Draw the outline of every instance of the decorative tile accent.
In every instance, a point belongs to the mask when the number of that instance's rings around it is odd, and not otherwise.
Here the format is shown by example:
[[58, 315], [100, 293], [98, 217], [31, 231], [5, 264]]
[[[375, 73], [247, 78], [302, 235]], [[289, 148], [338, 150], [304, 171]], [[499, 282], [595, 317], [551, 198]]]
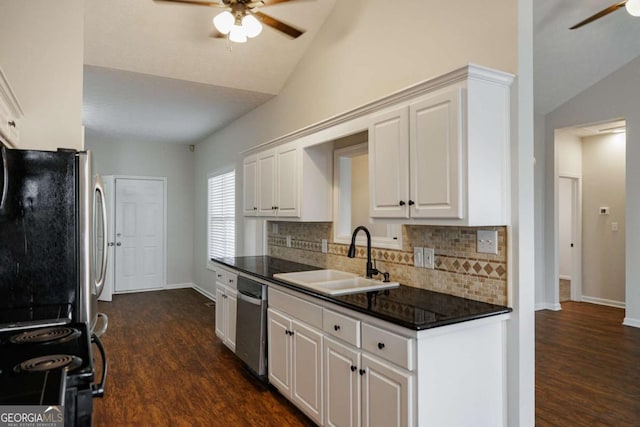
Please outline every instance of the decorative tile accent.
[[[485, 254], [476, 252], [476, 242], [477, 228], [466, 227], [423, 226], [409, 225], [403, 227], [403, 250], [393, 250], [376, 248], [372, 249], [372, 258], [376, 260], [378, 269], [389, 272], [392, 279], [409, 286], [427, 289], [492, 303], [507, 305], [506, 227], [481, 227], [485, 229], [494, 229], [498, 231], [498, 254]], [[269, 255], [326, 268], [333, 268], [362, 274], [364, 270], [362, 259], [366, 259], [366, 247], [357, 247], [355, 259], [347, 258], [348, 244], [328, 243], [328, 254], [321, 253], [321, 240], [325, 239], [332, 242], [332, 223], [295, 223], [279, 222], [279, 233], [268, 235]], [[413, 246], [434, 248], [435, 252], [434, 269], [414, 268]], [[291, 236], [291, 247], [286, 247], [286, 236]]]

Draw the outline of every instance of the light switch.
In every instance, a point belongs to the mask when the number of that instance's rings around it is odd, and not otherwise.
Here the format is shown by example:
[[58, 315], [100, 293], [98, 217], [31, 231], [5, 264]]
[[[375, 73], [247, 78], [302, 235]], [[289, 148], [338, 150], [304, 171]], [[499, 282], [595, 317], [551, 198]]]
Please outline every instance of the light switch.
[[422, 268], [424, 267], [423, 248], [421, 247], [414, 247], [414, 266], [418, 268]]
[[477, 230], [477, 253], [483, 253], [498, 254], [497, 230]]
[[617, 222], [612, 222], [611, 225], [611, 231], [615, 232], [619, 231], [619, 227]]
[[434, 269], [434, 261], [435, 257], [434, 250], [433, 248], [424, 248], [423, 252], [424, 268], [430, 269]]

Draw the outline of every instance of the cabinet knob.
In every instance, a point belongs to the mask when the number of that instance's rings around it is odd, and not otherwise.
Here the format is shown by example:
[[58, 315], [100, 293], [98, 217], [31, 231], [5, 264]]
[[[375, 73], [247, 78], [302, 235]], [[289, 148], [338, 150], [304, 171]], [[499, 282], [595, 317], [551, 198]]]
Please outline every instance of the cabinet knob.
[[408, 202], [409, 206], [412, 206], [416, 203], [412, 200], [409, 200]]
[[16, 126], [16, 124], [14, 120], [12, 120], [7, 123], [10, 127], [11, 127], [15, 128]]
[[256, 211], [257, 211], [257, 207], [253, 207], [253, 210]]
[[229, 283], [233, 283], [233, 279], [229, 279]]
[[218, 274], [217, 276], [218, 278], [222, 278], [222, 274]]
[[359, 373], [361, 376], [365, 374], [366, 372], [365, 370], [361, 369], [360, 368]]
[[339, 331], [340, 329], [340, 325], [336, 325], [338, 324], [334, 325], [334, 329], [335, 331]]
[[405, 204], [406, 203], [402, 200], [400, 200], [399, 203], [400, 206], [404, 206]]
[[350, 368], [352, 372], [355, 372], [357, 369], [357, 367], [353, 365], [350, 367]]
[[377, 345], [380, 350], [384, 349], [385, 345], [384, 343], [380, 342], [379, 341], [378, 345]]

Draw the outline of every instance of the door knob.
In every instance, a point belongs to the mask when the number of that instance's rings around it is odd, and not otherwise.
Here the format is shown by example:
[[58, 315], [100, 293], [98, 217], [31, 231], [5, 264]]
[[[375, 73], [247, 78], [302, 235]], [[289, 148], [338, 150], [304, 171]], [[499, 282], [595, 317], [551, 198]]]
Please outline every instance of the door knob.
[[121, 242], [117, 242], [116, 245], [117, 246], [121, 246], [122, 245]]

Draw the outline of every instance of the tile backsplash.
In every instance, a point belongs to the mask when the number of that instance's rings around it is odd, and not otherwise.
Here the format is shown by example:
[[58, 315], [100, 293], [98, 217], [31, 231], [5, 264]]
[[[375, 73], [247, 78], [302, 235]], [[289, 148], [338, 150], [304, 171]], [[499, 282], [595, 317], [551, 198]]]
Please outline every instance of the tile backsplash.
[[[408, 286], [426, 289], [486, 302], [503, 305], [507, 305], [507, 282], [506, 227], [480, 227], [484, 230], [498, 230], [498, 254], [477, 253], [476, 248], [476, 237], [478, 228], [468, 227], [402, 225], [403, 245], [402, 250], [373, 248], [372, 256], [376, 261], [378, 270], [390, 272], [391, 281], [397, 281]], [[268, 245], [269, 255], [324, 268], [331, 268], [363, 274], [365, 270], [366, 246], [357, 246], [356, 259], [347, 258], [348, 244], [333, 243], [332, 223], [308, 223], [278, 222], [278, 233], [274, 234], [269, 226]], [[434, 269], [416, 268], [414, 264], [413, 246], [434, 248], [435, 252]], [[328, 239], [328, 253], [322, 253], [322, 239]], [[291, 246], [287, 247], [287, 235], [291, 240]]]

